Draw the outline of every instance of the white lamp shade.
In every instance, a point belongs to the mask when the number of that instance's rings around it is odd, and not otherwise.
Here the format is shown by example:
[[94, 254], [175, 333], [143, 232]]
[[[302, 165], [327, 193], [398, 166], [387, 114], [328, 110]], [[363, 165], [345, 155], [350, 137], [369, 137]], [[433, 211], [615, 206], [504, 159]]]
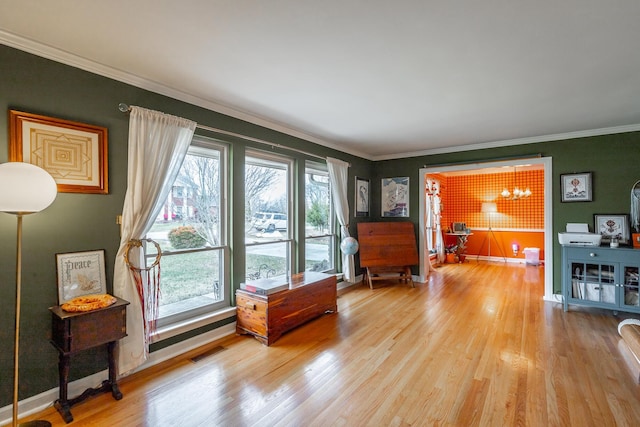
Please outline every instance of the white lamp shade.
[[481, 206], [481, 212], [484, 213], [496, 213], [497, 211], [497, 207], [496, 203], [488, 202], [484, 202]]
[[18, 162], [0, 163], [0, 212], [4, 212], [16, 214], [25, 214], [39, 212], [46, 208], [55, 200], [57, 193], [57, 186], [55, 181], [51, 175], [43, 169], [30, 163]]

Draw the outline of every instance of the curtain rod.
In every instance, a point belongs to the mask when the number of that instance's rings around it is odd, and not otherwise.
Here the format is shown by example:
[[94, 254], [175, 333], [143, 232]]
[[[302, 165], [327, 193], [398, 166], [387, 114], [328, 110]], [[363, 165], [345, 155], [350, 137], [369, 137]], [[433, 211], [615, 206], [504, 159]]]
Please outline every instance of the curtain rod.
[[[293, 151], [304, 155], [327, 161], [325, 156], [324, 157], [311, 153], [295, 148], [284, 146], [279, 144], [256, 138], [232, 132], [199, 124], [196, 124], [196, 128], [216, 133], [239, 138], [245, 140], [265, 145], [269, 145], [272, 149], [276, 148]], [[118, 110], [124, 113], [129, 113], [131, 110], [130, 106], [124, 103], [119, 103]]]

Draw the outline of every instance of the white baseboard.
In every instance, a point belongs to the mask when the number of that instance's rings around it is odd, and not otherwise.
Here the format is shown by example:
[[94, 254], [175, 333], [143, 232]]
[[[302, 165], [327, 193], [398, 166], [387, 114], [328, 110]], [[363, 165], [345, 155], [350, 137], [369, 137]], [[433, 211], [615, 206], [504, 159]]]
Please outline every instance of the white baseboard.
[[337, 283], [337, 290], [340, 291], [356, 285], [360, 283], [363, 278], [363, 274], [356, 276], [353, 283], [344, 281], [345, 280], [339, 280]]
[[[130, 373], [138, 372], [202, 346], [235, 333], [236, 327], [234, 322], [215, 329], [151, 353], [145, 363]], [[20, 401], [18, 405], [19, 417], [25, 417], [41, 411], [51, 406], [59, 397], [59, 388], [57, 387]], [[74, 397], [80, 394], [89, 388], [99, 387], [108, 376], [108, 369], [69, 383], [68, 388], [68, 395]], [[10, 424], [12, 420], [12, 404], [0, 408], [0, 425]], [[338, 290], [346, 289], [356, 285], [362, 280], [362, 275], [358, 275], [354, 283], [338, 281]]]
[[[234, 334], [236, 329], [235, 322], [234, 322], [196, 336], [151, 353], [147, 361], [133, 372], [137, 372], [178, 356], [194, 349], [230, 335]], [[57, 387], [20, 401], [18, 405], [19, 415], [20, 418], [37, 413], [53, 405], [54, 401], [58, 399], [59, 395], [59, 388]], [[68, 388], [68, 395], [72, 397], [79, 395], [88, 388], [92, 388], [100, 386], [103, 381], [108, 378], [108, 369], [69, 383]], [[0, 409], [0, 425], [10, 424], [12, 420], [12, 405], [8, 405]]]
[[563, 295], [561, 294], [553, 294], [549, 295], [544, 295], [543, 300], [546, 301], [558, 303], [563, 303]]

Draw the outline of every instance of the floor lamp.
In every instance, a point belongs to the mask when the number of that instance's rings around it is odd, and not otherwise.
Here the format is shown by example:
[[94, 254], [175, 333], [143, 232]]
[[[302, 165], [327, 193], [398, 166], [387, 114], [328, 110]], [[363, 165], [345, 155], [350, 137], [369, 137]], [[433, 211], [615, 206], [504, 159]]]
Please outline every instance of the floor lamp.
[[[18, 414], [19, 353], [21, 290], [22, 260], [22, 220], [24, 215], [35, 213], [45, 209], [55, 200], [57, 193], [56, 183], [49, 173], [33, 164], [18, 162], [0, 163], [0, 212], [16, 215], [17, 221], [16, 281], [15, 328], [14, 355], [13, 406], [12, 426], [17, 426]], [[21, 425], [26, 426], [45, 426], [51, 424], [45, 421], [34, 421]]]
[[478, 260], [484, 244], [488, 242], [488, 256], [490, 259], [491, 253], [491, 240], [492, 238], [495, 242], [501, 255], [505, 262], [507, 261], [503, 251], [498, 242], [493, 232], [491, 225], [491, 216], [497, 212], [497, 207], [496, 203], [490, 202], [483, 202], [481, 208], [481, 212], [488, 215], [488, 219], [489, 225], [488, 232], [485, 236], [482, 243], [477, 257], [477, 262]]

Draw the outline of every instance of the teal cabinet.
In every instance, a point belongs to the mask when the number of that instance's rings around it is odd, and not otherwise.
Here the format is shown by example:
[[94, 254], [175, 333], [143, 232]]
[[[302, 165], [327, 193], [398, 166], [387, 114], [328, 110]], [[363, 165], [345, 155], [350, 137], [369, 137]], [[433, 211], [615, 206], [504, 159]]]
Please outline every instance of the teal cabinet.
[[629, 248], [592, 247], [564, 245], [562, 249], [563, 279], [562, 286], [564, 310], [567, 311], [570, 304], [598, 307], [617, 311], [640, 312], [638, 276], [640, 272], [640, 250]]

